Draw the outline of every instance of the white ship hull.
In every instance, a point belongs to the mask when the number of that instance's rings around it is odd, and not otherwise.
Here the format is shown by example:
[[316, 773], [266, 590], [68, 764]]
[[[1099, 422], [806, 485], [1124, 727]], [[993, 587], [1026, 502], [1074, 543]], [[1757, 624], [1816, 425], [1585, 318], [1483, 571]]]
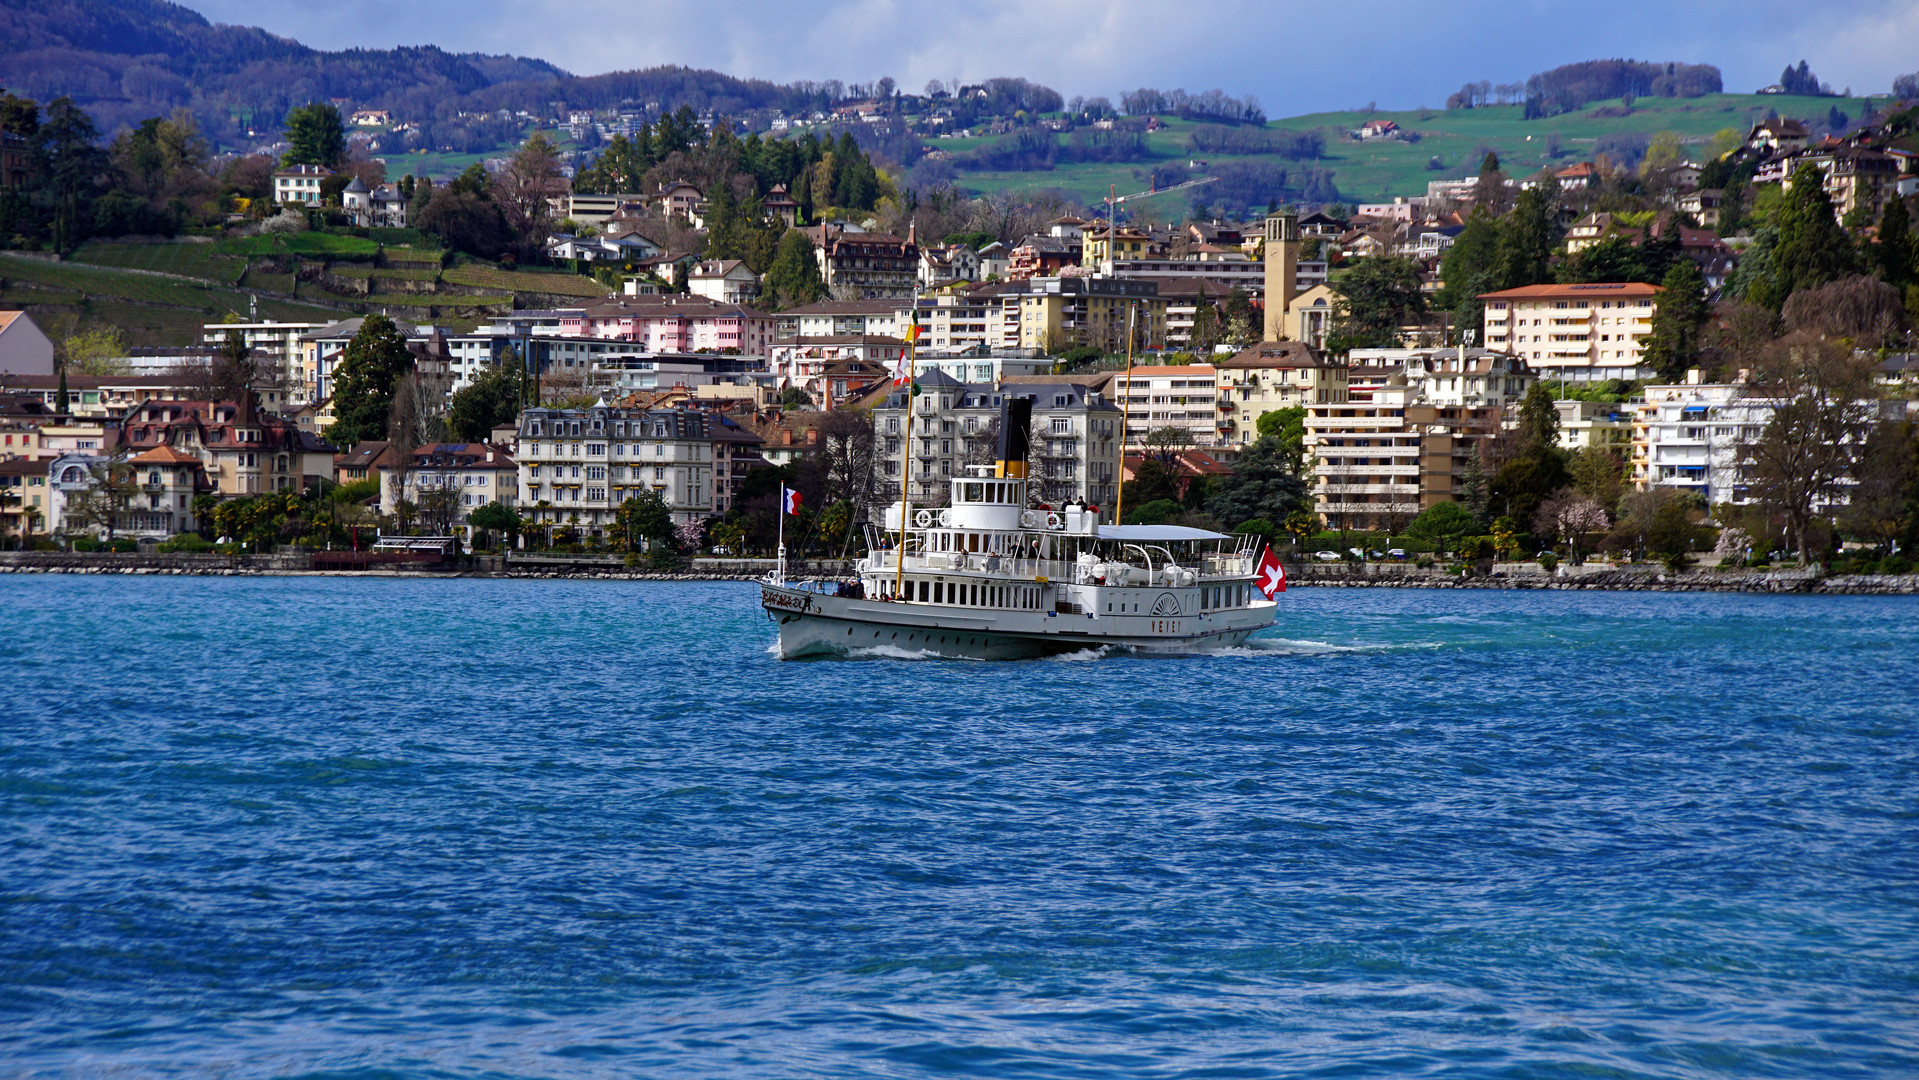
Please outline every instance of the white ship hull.
[[1055, 612], [982, 610], [837, 596], [774, 584], [762, 584], [762, 605], [778, 626], [781, 659], [876, 652], [881, 655], [905, 654], [988, 660], [1023, 659], [1110, 647], [1145, 653], [1176, 654], [1198, 652], [1241, 644], [1252, 634], [1273, 624], [1276, 605], [1268, 600], [1233, 609], [1168, 617], [1148, 615], [1063, 614]]

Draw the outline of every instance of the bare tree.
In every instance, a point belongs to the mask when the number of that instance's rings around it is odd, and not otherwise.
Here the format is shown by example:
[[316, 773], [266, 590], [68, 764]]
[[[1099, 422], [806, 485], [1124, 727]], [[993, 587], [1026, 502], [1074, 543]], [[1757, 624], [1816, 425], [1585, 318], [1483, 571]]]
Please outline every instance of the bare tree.
[[1774, 403], [1770, 419], [1757, 433], [1742, 436], [1738, 459], [1751, 496], [1762, 506], [1783, 520], [1802, 563], [1810, 562], [1813, 529], [1825, 509], [1836, 502], [1876, 413], [1870, 401], [1871, 356], [1859, 357], [1847, 344], [1799, 333], [1781, 340], [1769, 354], [1759, 377], [1764, 397]]
[[873, 499], [877, 441], [870, 413], [856, 409], [839, 409], [822, 414], [818, 422], [819, 442], [816, 453], [824, 468], [825, 490], [824, 494], [827, 504], [844, 501], [852, 505], [854, 521], [864, 516]]
[[88, 466], [87, 487], [69, 498], [63, 515], [67, 520], [80, 522], [85, 528], [98, 528], [109, 542], [113, 539], [139, 492], [137, 477], [133, 466], [129, 464], [126, 451], [122, 449], [111, 456]]
[[1782, 310], [1782, 316], [1787, 328], [1846, 338], [1861, 346], [1870, 348], [1891, 347], [1904, 338], [1909, 322], [1902, 293], [1897, 287], [1870, 276], [1856, 275], [1815, 288], [1797, 291], [1786, 302]]
[[1169, 425], [1149, 430], [1142, 441], [1149, 455], [1157, 459], [1169, 468], [1174, 468], [1179, 454], [1195, 445], [1191, 431], [1184, 427]]

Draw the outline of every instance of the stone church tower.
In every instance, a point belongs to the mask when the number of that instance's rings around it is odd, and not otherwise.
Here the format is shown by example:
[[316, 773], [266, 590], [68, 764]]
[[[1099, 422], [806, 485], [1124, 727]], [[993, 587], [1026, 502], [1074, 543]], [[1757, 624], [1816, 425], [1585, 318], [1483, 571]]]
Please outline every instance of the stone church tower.
[[1262, 341], [1289, 340], [1287, 321], [1293, 299], [1297, 296], [1297, 268], [1300, 245], [1300, 237], [1297, 217], [1292, 210], [1282, 210], [1266, 217], [1264, 224], [1264, 312]]

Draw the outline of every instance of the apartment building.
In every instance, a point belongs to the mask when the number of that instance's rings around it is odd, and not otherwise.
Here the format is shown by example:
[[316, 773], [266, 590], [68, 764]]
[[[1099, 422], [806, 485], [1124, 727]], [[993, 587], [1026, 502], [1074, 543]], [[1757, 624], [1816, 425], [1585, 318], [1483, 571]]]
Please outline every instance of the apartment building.
[[996, 446], [994, 424], [1007, 397], [1027, 397], [1033, 402], [1030, 436], [1029, 471], [1032, 499], [1054, 505], [1077, 499], [1102, 508], [1102, 520], [1108, 521], [1119, 481], [1119, 410], [1098, 387], [1080, 381], [1010, 380], [998, 384], [966, 384], [936, 371], [922, 378], [917, 398], [902, 390], [893, 391], [874, 411], [882, 498], [899, 499], [902, 480], [906, 485], [906, 499], [920, 505], [942, 505], [947, 501], [952, 477], [963, 474], [966, 463], [989, 463]]
[[998, 320], [989, 319], [988, 347], [994, 350], [1034, 350], [1053, 354], [1069, 347], [1089, 345], [1113, 352], [1127, 351], [1129, 335], [1135, 351], [1163, 350], [1166, 338], [1166, 305], [1153, 281], [1099, 276], [1078, 277], [1037, 278], [1003, 283], [999, 291], [1000, 307]]
[[909, 300], [826, 300], [782, 311], [776, 316], [775, 341], [786, 341], [799, 338], [815, 338], [866, 335], [903, 338], [911, 322], [913, 303]]
[[1265, 413], [1303, 405], [1345, 403], [1349, 398], [1349, 365], [1322, 356], [1304, 343], [1293, 341], [1262, 342], [1214, 365], [1217, 372], [1217, 424], [1219, 445], [1244, 446], [1258, 439], [1257, 420]]
[[1752, 397], [1752, 387], [1742, 383], [1703, 383], [1694, 369], [1683, 384], [1646, 386], [1643, 400], [1631, 407], [1631, 482], [1639, 490], [1665, 489], [1696, 495], [1710, 505], [1745, 502], [1745, 487], [1739, 470], [1740, 440], [1757, 436], [1771, 416], [1771, 401]]
[[841, 300], [868, 299], [910, 299], [916, 287], [920, 260], [918, 246], [912, 239], [888, 234], [843, 232], [839, 227], [827, 225], [820, 228], [815, 252], [822, 276], [830, 295]]
[[[381, 485], [381, 512], [393, 515], [399, 498], [444, 517], [442, 524], [453, 526], [463, 525], [471, 511], [494, 501], [512, 507], [518, 499], [518, 468], [506, 447], [483, 442], [469, 443], [433, 443], [415, 449], [398, 485]], [[438, 505], [440, 492], [449, 494], [443, 506]]]
[[1571, 400], [1561, 400], [1554, 403], [1559, 415], [1558, 445], [1563, 449], [1573, 451], [1592, 446], [1610, 449], [1625, 455], [1630, 453], [1633, 406], [1625, 404]]
[[1487, 348], [1512, 354], [1525, 360], [1541, 377], [1580, 381], [1646, 378], [1642, 365], [1645, 340], [1650, 333], [1661, 287], [1639, 283], [1586, 283], [1537, 285], [1481, 294], [1484, 310], [1482, 341]]
[[703, 520], [713, 512], [712, 442], [709, 415], [699, 410], [626, 408], [598, 405], [585, 409], [528, 409], [521, 414], [518, 436], [518, 501], [523, 513], [536, 523], [557, 524], [576, 521], [590, 529], [610, 525], [621, 502], [647, 489], [661, 492], [676, 522]]
[[703, 351], [736, 353], [765, 356], [775, 337], [775, 317], [747, 307], [689, 295], [621, 296], [575, 311], [562, 311], [558, 320], [557, 335], [619, 340], [635, 344], [649, 352], [689, 353]]
[[1348, 357], [1355, 367], [1370, 372], [1377, 368], [1401, 373], [1407, 386], [1417, 389], [1419, 399], [1429, 404], [1503, 408], [1521, 401], [1537, 378], [1526, 362], [1514, 356], [1486, 349], [1457, 347], [1449, 348], [1377, 348], [1352, 350]]
[[1166, 427], [1184, 428], [1197, 448], [1222, 445], [1218, 422], [1219, 370], [1212, 364], [1190, 365], [1135, 366], [1130, 373], [1115, 371], [1107, 385], [1110, 393], [1126, 412], [1125, 441], [1127, 448], [1142, 447], [1149, 432]]
[[1315, 511], [1329, 527], [1401, 530], [1425, 507], [1461, 498], [1460, 482], [1478, 451], [1478, 443], [1501, 429], [1502, 411], [1492, 407], [1439, 406], [1419, 401], [1415, 389], [1395, 386], [1375, 390], [1370, 401], [1307, 406], [1306, 444], [1312, 459]]
[[224, 345], [228, 334], [238, 332], [247, 347], [270, 358], [269, 362], [260, 364], [262, 377], [285, 388], [290, 403], [302, 403], [310, 399], [306, 395], [306, 385], [302, 377], [303, 335], [324, 329], [327, 324], [303, 322], [277, 322], [270, 320], [259, 322], [202, 324], [202, 344], [217, 348]]
[[333, 480], [335, 449], [315, 435], [278, 416], [261, 412], [250, 397], [243, 401], [147, 400], [126, 415], [120, 431], [120, 443], [135, 455], [166, 446], [197, 461], [214, 489], [224, 497], [274, 491], [301, 491], [321, 480]]

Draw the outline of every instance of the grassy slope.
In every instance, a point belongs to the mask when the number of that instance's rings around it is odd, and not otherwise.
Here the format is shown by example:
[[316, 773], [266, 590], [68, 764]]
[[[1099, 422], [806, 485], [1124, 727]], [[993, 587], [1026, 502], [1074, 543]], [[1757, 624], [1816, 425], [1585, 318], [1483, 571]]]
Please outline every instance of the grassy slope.
[[[329, 262], [334, 276], [371, 278], [374, 290], [370, 295], [332, 293], [274, 268], [288, 258], [359, 260], [372, 257], [373, 242], [349, 236], [310, 233], [287, 237], [257, 237], [218, 243], [87, 244], [61, 264], [0, 252], [0, 305], [26, 308], [48, 332], [62, 335], [91, 324], [112, 324], [124, 330], [133, 346], [174, 346], [198, 342], [201, 324], [249, 312], [250, 292], [259, 292], [261, 316], [281, 320], [330, 322], [361, 312], [395, 309], [414, 321], [430, 318], [451, 328], [477, 324], [478, 310], [513, 307], [516, 294], [594, 298], [612, 291], [593, 279], [557, 272], [509, 271], [485, 263], [467, 263], [444, 271], [421, 268], [376, 268], [363, 261]], [[400, 283], [438, 280], [488, 290], [485, 295], [399, 292]], [[436, 261], [440, 253], [421, 250], [422, 258]], [[179, 276], [175, 279], [131, 271], [152, 271]]]
[[[1561, 142], [1559, 165], [1590, 159], [1596, 140], [1610, 133], [1676, 131], [1685, 142], [1702, 144], [1723, 127], [1743, 131], [1769, 108], [1787, 116], [1816, 117], [1834, 106], [1856, 118], [1865, 108], [1861, 99], [1721, 94], [1692, 99], [1639, 99], [1628, 117], [1592, 117], [1599, 108], [1618, 106], [1618, 101], [1595, 102], [1581, 111], [1541, 120], [1523, 121], [1521, 106], [1498, 106], [1469, 110], [1350, 111], [1309, 114], [1272, 121], [1269, 128], [1292, 130], [1323, 128], [1328, 132], [1327, 157], [1319, 163], [1333, 170], [1338, 188], [1349, 200], [1374, 201], [1397, 195], [1422, 195], [1429, 179], [1477, 171], [1476, 149], [1483, 147], [1496, 151], [1509, 175], [1527, 174], [1546, 164], [1546, 137], [1557, 132]], [[1185, 137], [1192, 125], [1175, 120], [1166, 131], [1149, 136], [1156, 161], [1119, 164], [1067, 164], [1046, 172], [962, 172], [960, 184], [981, 191], [1059, 187], [1092, 202], [1105, 195], [1109, 184], [1119, 185], [1122, 193], [1141, 187], [1134, 175], [1160, 162], [1188, 159]], [[1336, 134], [1356, 128], [1369, 117], [1395, 120], [1402, 129], [1420, 132], [1421, 141], [1354, 142]], [[987, 140], [977, 138], [932, 140], [931, 146], [957, 154]], [[1193, 191], [1173, 194], [1155, 208], [1162, 214], [1180, 211], [1193, 200]], [[1429, 173], [1426, 164], [1436, 154], [1447, 168]], [[1205, 154], [1208, 164], [1244, 159]]]

